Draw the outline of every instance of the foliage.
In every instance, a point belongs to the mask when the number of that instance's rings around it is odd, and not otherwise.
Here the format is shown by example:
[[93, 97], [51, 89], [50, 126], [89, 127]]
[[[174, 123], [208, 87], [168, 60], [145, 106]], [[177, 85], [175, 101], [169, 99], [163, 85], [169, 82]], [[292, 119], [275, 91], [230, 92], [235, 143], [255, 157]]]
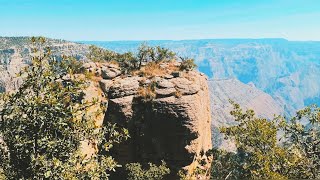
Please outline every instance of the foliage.
[[188, 71], [195, 69], [197, 66], [194, 62], [194, 59], [186, 58], [184, 58], [180, 57], [182, 61], [179, 68], [180, 68], [181, 71], [185, 70]]
[[154, 62], [150, 62], [148, 63], [140, 70], [139, 75], [141, 75], [145, 77], [152, 77], [162, 75], [164, 75], [166, 72], [167, 71], [159, 66], [161, 65]]
[[200, 151], [199, 156], [194, 156], [193, 162], [191, 164], [189, 168], [191, 169], [183, 169], [179, 170], [177, 175], [180, 177], [178, 178], [182, 180], [199, 179], [208, 179], [210, 176], [210, 171], [209, 171], [212, 161], [212, 150], [206, 151], [202, 151], [204, 150]]
[[133, 53], [129, 52], [122, 54], [118, 54], [118, 57], [116, 61], [119, 63], [120, 67], [125, 74], [132, 71], [136, 70], [140, 68], [138, 64], [138, 60], [137, 57], [135, 57]]
[[[72, 59], [65, 58], [60, 62], [51, 57], [51, 53], [50, 48], [45, 48], [45, 38], [32, 38], [32, 50], [33, 56], [31, 65], [25, 68], [21, 74], [24, 79], [23, 83], [17, 91], [12, 93], [3, 95], [0, 126], [0, 133], [4, 139], [1, 148], [1, 160], [0, 169], [2, 168], [6, 177], [13, 179], [91, 179], [108, 178], [108, 172], [115, 170], [118, 166], [115, 160], [107, 154], [113, 143], [117, 143], [128, 137], [127, 131], [123, 129], [116, 129], [115, 125], [109, 124], [104, 127], [96, 127], [94, 123], [94, 116], [87, 111], [89, 107], [99, 104], [98, 100], [84, 101], [83, 96], [83, 91], [87, 86], [84, 79], [80, 78], [75, 74], [77, 65]], [[97, 152], [90, 156], [81, 153], [80, 148], [80, 142], [88, 142]]]
[[156, 88], [157, 83], [154, 81], [153, 81], [147, 85], [143, 87], [140, 87], [138, 90], [138, 95], [143, 98], [141, 99], [145, 102], [147, 102], [152, 100], [156, 98], [155, 88]]
[[[214, 157], [212, 171], [212, 177], [215, 179], [303, 179], [315, 179], [319, 178], [319, 134], [319, 108], [314, 107], [310, 107], [298, 112], [296, 117], [287, 123], [285, 119], [279, 116], [270, 121], [266, 119], [255, 117], [254, 113], [251, 109], [243, 112], [239, 105], [232, 102], [234, 106], [234, 110], [230, 112], [234, 117], [237, 125], [221, 128], [221, 132], [225, 134], [226, 138], [231, 138], [235, 143], [237, 148], [237, 152], [227, 152], [215, 149], [212, 152]], [[281, 144], [277, 138], [277, 134], [281, 129], [284, 134], [285, 143]], [[302, 123], [297, 121], [302, 119], [308, 122], [306, 127]]]
[[89, 48], [89, 52], [87, 56], [89, 59], [95, 62], [112, 61], [117, 59], [118, 53], [105, 49], [97, 47], [98, 46], [91, 45]]
[[284, 146], [293, 153], [297, 154], [297, 156], [301, 157], [297, 164], [297, 168], [290, 171], [290, 178], [295, 179], [320, 179], [320, 116], [320, 108], [314, 105], [312, 105], [301, 110], [296, 113], [298, 114], [288, 122], [283, 121], [283, 129], [285, 133], [284, 142]]
[[83, 69], [82, 68], [83, 62], [78, 60], [77, 59], [73, 57], [65, 56], [63, 54], [62, 59], [63, 60], [60, 64], [60, 66], [65, 66], [62, 68], [67, 69], [68, 69], [68, 73], [71, 74], [77, 74], [84, 73]]
[[158, 166], [154, 164], [150, 163], [148, 163], [149, 165], [148, 169], [143, 169], [141, 164], [139, 163], [131, 163], [126, 165], [126, 169], [128, 173], [128, 179], [131, 180], [145, 180], [147, 179], [160, 180], [164, 179], [164, 176], [170, 173], [170, 169], [167, 167], [165, 162], [163, 161], [162, 160], [162, 164]]
[[110, 62], [112, 61], [117, 62], [123, 71], [125, 73], [132, 72], [130, 71], [140, 70], [142, 66], [148, 63], [152, 62], [158, 64], [161, 62], [166, 62], [177, 59], [176, 58], [175, 53], [171, 51], [170, 50], [159, 46], [153, 47], [148, 46], [144, 44], [142, 44], [139, 48], [137, 53], [135, 55], [131, 52], [123, 53], [124, 54], [114, 52], [109, 50], [100, 48], [95, 46], [90, 46], [89, 49], [90, 51], [88, 55], [88, 58], [95, 62]]
[[139, 47], [138, 56], [139, 61], [140, 59], [140, 64], [143, 62], [154, 62], [158, 63], [162, 61], [169, 61], [174, 59], [175, 57], [175, 53], [166, 48], [160, 47], [161, 46], [152, 47], [145, 45], [147, 44], [143, 44]]

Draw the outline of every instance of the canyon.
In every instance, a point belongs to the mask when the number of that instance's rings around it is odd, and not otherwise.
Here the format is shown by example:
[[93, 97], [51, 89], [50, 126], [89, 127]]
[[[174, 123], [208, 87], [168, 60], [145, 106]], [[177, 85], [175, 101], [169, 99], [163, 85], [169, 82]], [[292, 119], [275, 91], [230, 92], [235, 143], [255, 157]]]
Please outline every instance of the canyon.
[[[184, 57], [186, 56], [195, 58], [199, 71], [204, 73], [209, 77], [207, 81], [211, 104], [210, 107], [212, 122], [213, 145], [227, 149], [232, 149], [232, 143], [225, 142], [218, 132], [219, 127], [235, 123], [229, 113], [231, 109], [230, 99], [238, 103], [244, 108], [250, 108], [255, 110], [258, 116], [272, 119], [274, 115], [283, 115], [290, 116], [298, 109], [304, 106], [314, 103], [319, 103], [320, 85], [316, 78], [320, 76], [320, 63], [319, 59], [320, 55], [319, 49], [320, 43], [316, 42], [293, 42], [282, 39], [237, 39], [233, 40], [196, 40], [174, 41], [148, 41], [147, 43], [152, 46], [159, 45], [172, 49], [180, 56]], [[25, 37], [13, 37], [9, 38], [0, 38], [0, 56], [1, 70], [0, 83], [2, 92], [13, 90], [19, 85], [20, 78], [16, 76], [20, 69], [28, 64], [30, 60], [30, 46], [29, 38]], [[138, 41], [104, 42], [85, 42], [77, 43], [60, 40], [49, 39], [49, 44], [52, 49], [54, 56], [58, 58], [61, 54], [73, 56], [80, 61], [88, 62], [86, 55], [89, 50], [89, 45], [92, 44], [119, 52], [123, 52], [130, 51], [135, 52], [142, 42]], [[174, 88], [156, 90], [164, 97], [171, 96], [175, 93]], [[112, 76], [117, 75], [118, 71], [114, 69], [108, 73], [104, 72], [101, 76], [105, 78]], [[128, 97], [126, 95], [124, 100], [133, 102], [132, 98], [133, 92]], [[105, 90], [107, 89], [107, 84], [111, 81], [103, 82], [101, 87]], [[118, 98], [114, 97], [110, 104], [120, 106], [116, 103]], [[131, 81], [119, 81], [117, 86]], [[130, 88], [127, 93], [131, 93]]]

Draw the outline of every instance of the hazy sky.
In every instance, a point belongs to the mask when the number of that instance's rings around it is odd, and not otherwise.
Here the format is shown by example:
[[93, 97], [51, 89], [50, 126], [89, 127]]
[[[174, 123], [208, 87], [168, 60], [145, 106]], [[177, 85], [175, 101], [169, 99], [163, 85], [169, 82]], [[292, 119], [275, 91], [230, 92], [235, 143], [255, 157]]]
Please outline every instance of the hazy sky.
[[320, 0], [0, 0], [0, 36], [22, 36], [41, 35], [49, 37], [71, 40], [139, 40], [162, 39], [197, 39], [220, 38], [285, 38], [291, 40], [320, 40]]

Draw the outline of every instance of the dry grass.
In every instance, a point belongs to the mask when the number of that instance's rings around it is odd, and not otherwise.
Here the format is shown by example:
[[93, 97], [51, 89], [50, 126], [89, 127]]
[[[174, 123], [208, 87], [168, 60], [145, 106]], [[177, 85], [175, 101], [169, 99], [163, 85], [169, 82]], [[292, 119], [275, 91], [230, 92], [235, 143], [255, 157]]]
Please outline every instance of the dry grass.
[[152, 76], [150, 77], [157, 76], [162, 76], [166, 74], [166, 70], [163, 69], [159, 66], [161, 65], [154, 62], [149, 62], [146, 66], [141, 68], [140, 73], [144, 76]]
[[150, 86], [146, 86], [148, 87], [140, 87], [138, 91], [138, 95], [143, 98], [144, 101], [147, 102], [145, 101], [150, 101], [156, 98], [156, 94], [154, 89]]
[[94, 72], [91, 72], [87, 71], [83, 73], [85, 77], [86, 82], [88, 80], [90, 80], [95, 82], [99, 82], [102, 78], [101, 76], [97, 76]]
[[86, 78], [87, 79], [92, 80], [95, 76], [95, 74], [93, 72], [85, 71], [84, 74]]
[[171, 62], [169, 65], [168, 71], [169, 69], [170, 73], [174, 71], [179, 71], [179, 66], [178, 68], [175, 64], [174, 66], [174, 62]]
[[[168, 62], [162, 62], [158, 63], [152, 62], [147, 63], [147, 65], [141, 68], [142, 69], [137, 72], [147, 77], [162, 76], [169, 74], [174, 71], [179, 71], [179, 67], [175, 65], [175, 63], [174, 61], [170, 61]], [[165, 65], [166, 66], [162, 68], [161, 65]], [[137, 73], [136, 71], [135, 73]]]
[[118, 66], [119, 67], [120, 66], [118, 61], [114, 60], [109, 61], [110, 64], [113, 64]]
[[182, 95], [181, 91], [177, 90], [176, 90], [175, 94], [174, 94], [176, 98], [178, 98], [182, 97]]
[[144, 67], [143, 65], [140, 70], [131, 71], [130, 74], [134, 76], [137, 75], [138, 75], [149, 78], [152, 77], [158, 76], [162, 77], [168, 74], [172, 74], [170, 73], [174, 71], [179, 71], [179, 67], [175, 65], [175, 61], [170, 61], [166, 62], [161, 62], [157, 63], [155, 62], [151, 62], [147, 63]]

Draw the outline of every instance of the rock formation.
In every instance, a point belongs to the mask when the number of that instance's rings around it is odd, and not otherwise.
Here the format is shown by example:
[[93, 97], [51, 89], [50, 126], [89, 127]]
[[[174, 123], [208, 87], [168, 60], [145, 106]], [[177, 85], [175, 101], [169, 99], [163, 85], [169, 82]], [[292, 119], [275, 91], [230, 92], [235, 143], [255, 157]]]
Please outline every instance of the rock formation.
[[[177, 171], [183, 168], [189, 173], [192, 173], [196, 168], [209, 169], [210, 162], [201, 167], [198, 163], [200, 159], [207, 158], [202, 152], [205, 152], [212, 147], [211, 138], [211, 120], [209, 94], [207, 83], [207, 77], [200, 73], [194, 71], [184, 72], [171, 72], [174, 76], [170, 75], [170, 70], [163, 74], [148, 77], [135, 75], [131, 76], [126, 76], [120, 75], [120, 71], [118, 67], [113, 64], [103, 63], [88, 63], [83, 66], [90, 72], [101, 72], [102, 78], [99, 83], [101, 88], [108, 99], [108, 105], [104, 122], [115, 122], [119, 125], [128, 128], [131, 138], [127, 141], [114, 148], [113, 154], [116, 159], [123, 165], [127, 163], [136, 162], [144, 163], [165, 161], [171, 170], [171, 178], [176, 178]], [[166, 64], [160, 67], [168, 67]]]

